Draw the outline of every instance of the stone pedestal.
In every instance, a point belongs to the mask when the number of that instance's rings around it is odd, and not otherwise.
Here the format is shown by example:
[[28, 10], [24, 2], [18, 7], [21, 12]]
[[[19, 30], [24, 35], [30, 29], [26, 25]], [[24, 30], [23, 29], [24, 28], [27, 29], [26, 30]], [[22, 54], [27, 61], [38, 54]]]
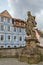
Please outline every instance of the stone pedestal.
[[36, 45], [40, 43], [38, 40], [38, 39], [33, 38], [35, 39], [31, 38], [28, 37], [28, 39], [26, 36], [25, 40], [26, 42], [26, 46], [30, 46], [34, 47], [38, 46]]
[[[22, 61], [25, 61], [32, 64], [32, 63], [38, 63], [41, 60], [41, 54], [37, 46], [37, 43], [39, 43], [39, 41], [36, 39], [29, 38], [27, 39], [27, 38], [25, 39], [26, 40], [26, 45], [25, 48], [22, 51], [21, 55], [20, 55], [19, 59]], [[25, 59], [24, 59], [25, 58]], [[27, 61], [26, 60], [27, 60]]]

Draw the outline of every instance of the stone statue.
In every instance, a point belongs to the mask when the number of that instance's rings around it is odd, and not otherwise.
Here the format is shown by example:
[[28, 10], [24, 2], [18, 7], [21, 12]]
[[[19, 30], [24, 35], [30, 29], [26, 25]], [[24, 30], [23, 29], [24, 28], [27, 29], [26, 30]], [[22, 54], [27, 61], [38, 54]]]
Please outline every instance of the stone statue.
[[30, 34], [32, 38], [36, 38], [35, 34], [34, 27], [36, 27], [36, 23], [37, 24], [35, 20], [35, 16], [32, 16], [30, 11], [28, 11], [27, 16], [28, 14], [28, 18], [25, 26], [26, 28], [26, 33], [29, 37]]
[[[36, 36], [35, 27], [36, 27], [36, 24], [37, 24], [35, 20], [35, 16], [32, 16], [30, 11], [28, 11], [27, 15], [28, 15], [28, 18], [25, 25], [26, 33], [27, 34], [25, 40], [26, 41], [26, 46], [22, 49], [22, 52], [21, 51], [20, 60], [25, 61], [26, 60], [27, 62], [29, 62], [29, 63], [36, 63], [40, 61], [40, 52], [37, 46], [38, 41]], [[26, 57], [24, 58], [24, 56]], [[26, 59], [25, 58], [26, 58]], [[28, 61], [27, 60], [28, 60]]]

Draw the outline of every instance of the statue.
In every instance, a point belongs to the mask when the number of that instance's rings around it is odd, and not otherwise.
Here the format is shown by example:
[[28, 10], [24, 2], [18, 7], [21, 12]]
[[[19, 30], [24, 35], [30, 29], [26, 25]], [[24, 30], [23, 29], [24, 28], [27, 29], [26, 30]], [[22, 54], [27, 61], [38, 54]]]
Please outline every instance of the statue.
[[[21, 54], [19, 58], [21, 61], [26, 61], [30, 63], [37, 63], [37, 62], [40, 62], [40, 57], [42, 57], [40, 56], [40, 52], [39, 49], [38, 50], [37, 43], [39, 43], [36, 36], [35, 28], [37, 24], [35, 20], [35, 16], [32, 16], [31, 13], [29, 10], [27, 14], [28, 15], [28, 18], [25, 25], [25, 29], [26, 29], [26, 38], [25, 38], [25, 41], [26, 41], [26, 46], [22, 50]], [[24, 58], [24, 56], [26, 57]], [[28, 60], [28, 61], [27, 60]]]
[[36, 23], [37, 24], [35, 20], [35, 16], [32, 16], [30, 11], [28, 11], [27, 16], [28, 14], [28, 18], [25, 26], [26, 28], [26, 33], [29, 37], [30, 34], [32, 38], [36, 38], [35, 33], [34, 27], [36, 27]]

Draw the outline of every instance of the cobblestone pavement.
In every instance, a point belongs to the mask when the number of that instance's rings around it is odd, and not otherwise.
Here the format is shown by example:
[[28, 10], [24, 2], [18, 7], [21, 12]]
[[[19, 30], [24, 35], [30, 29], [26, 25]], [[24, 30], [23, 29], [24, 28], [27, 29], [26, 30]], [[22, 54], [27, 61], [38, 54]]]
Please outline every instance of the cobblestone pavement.
[[[20, 62], [16, 59], [12, 58], [0, 58], [0, 65], [31, 65], [25, 62]], [[31, 64], [34, 65], [43, 65], [43, 62], [42, 62], [38, 64]]]

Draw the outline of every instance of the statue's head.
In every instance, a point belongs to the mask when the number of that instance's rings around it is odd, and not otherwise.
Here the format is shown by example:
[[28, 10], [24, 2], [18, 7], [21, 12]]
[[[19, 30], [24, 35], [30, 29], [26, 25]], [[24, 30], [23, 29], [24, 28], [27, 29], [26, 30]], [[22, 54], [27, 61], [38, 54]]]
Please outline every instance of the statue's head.
[[28, 16], [31, 16], [31, 12], [29, 10], [27, 13]]

